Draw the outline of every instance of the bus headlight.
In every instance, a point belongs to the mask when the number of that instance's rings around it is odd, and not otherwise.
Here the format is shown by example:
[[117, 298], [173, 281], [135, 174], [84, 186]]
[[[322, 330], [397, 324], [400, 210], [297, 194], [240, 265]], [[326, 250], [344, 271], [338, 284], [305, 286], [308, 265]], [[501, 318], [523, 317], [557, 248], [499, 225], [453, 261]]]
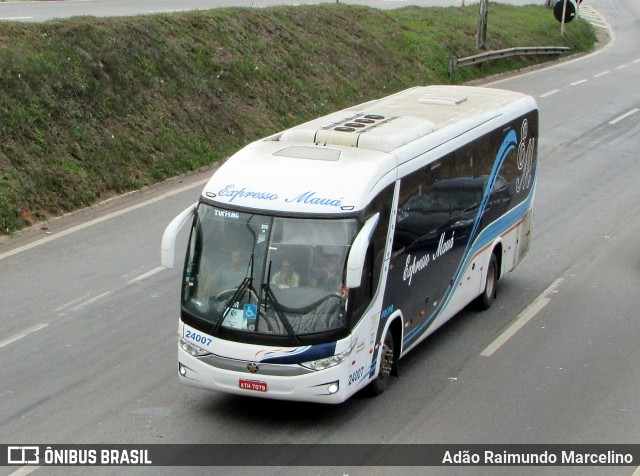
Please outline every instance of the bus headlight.
[[300, 363], [300, 365], [304, 367], [315, 371], [322, 370], [338, 365], [344, 361], [351, 353], [355, 345], [355, 341], [349, 349], [339, 354], [321, 359]]
[[209, 352], [195, 345], [183, 338], [179, 338], [179, 346], [188, 353], [194, 357], [198, 357], [209, 354]]

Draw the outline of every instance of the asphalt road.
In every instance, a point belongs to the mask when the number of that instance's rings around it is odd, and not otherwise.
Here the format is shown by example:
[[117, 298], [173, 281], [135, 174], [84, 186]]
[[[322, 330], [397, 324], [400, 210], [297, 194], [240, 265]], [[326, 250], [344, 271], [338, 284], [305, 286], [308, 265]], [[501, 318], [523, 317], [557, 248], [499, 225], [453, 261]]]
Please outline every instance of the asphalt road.
[[[595, 55], [492, 83], [496, 87], [518, 90], [535, 96], [540, 109], [539, 175], [532, 246], [525, 260], [500, 283], [498, 301], [487, 313], [464, 311], [401, 361], [401, 375], [380, 398], [357, 396], [339, 407], [248, 399], [202, 391], [177, 384], [176, 346], [180, 271], [159, 269], [159, 245], [163, 229], [171, 218], [198, 198], [205, 175], [196, 175], [136, 193], [48, 224], [49, 230], [36, 229], [0, 247], [0, 443], [640, 443], [640, 232], [640, 83], [640, 4], [634, 0], [594, 0], [589, 3], [611, 24], [613, 40]], [[638, 476], [637, 467], [537, 468], [429, 468], [428, 474], [584, 474]], [[253, 468], [202, 469], [202, 474], [309, 474], [302, 468]], [[397, 474], [394, 468], [344, 468], [314, 467], [313, 474]], [[36, 474], [87, 474], [86, 470], [38, 468]], [[132, 474], [176, 474], [176, 468], [132, 469]], [[120, 475], [121, 468], [101, 468], [91, 472]], [[403, 474], [425, 474], [424, 468], [402, 468]], [[0, 474], [9, 474], [16, 468], [0, 468]]]
[[[7, 20], [36, 22], [59, 18], [88, 15], [97, 17], [120, 16], [128, 16], [140, 14], [173, 12], [224, 7], [266, 7], [287, 4], [303, 5], [307, 4], [336, 3], [335, 0], [185, 0], [137, 0], [133, 2], [126, 0], [61, 0], [57, 1], [24, 1], [0, 3], [0, 20]], [[460, 6], [463, 2], [467, 5], [478, 3], [480, 0], [340, 0], [340, 3], [364, 5], [382, 9], [399, 8], [410, 5], [427, 6]], [[502, 2], [517, 5], [524, 5], [534, 3], [544, 4], [544, 0], [501, 0]]]

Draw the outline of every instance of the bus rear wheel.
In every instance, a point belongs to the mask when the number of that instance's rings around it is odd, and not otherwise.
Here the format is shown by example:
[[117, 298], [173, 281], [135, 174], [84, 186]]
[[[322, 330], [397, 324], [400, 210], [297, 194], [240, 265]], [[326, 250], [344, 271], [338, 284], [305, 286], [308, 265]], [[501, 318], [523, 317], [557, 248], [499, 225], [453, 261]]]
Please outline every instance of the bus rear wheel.
[[378, 374], [374, 380], [370, 383], [369, 388], [371, 394], [375, 396], [382, 394], [388, 386], [394, 363], [394, 345], [393, 336], [390, 329], [388, 329], [385, 335], [381, 350], [380, 360], [381, 360]]
[[487, 271], [487, 274], [484, 291], [476, 300], [477, 307], [482, 310], [486, 310], [490, 308], [497, 295], [497, 288], [498, 274], [497, 259], [495, 253], [492, 253]]

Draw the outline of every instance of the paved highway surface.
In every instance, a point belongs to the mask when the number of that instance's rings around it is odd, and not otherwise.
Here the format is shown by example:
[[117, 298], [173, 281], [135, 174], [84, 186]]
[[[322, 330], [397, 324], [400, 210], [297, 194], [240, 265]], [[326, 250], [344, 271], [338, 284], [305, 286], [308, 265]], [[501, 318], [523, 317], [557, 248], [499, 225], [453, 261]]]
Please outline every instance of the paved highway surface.
[[[51, 223], [48, 231], [38, 229], [9, 241], [0, 251], [0, 443], [640, 443], [640, 238], [640, 83], [640, 4], [635, 0], [595, 0], [588, 2], [611, 26], [612, 40], [594, 55], [496, 82], [492, 85], [532, 94], [539, 102], [541, 122], [538, 189], [531, 251], [517, 269], [500, 282], [497, 304], [484, 314], [465, 310], [401, 361], [400, 376], [380, 398], [355, 397], [338, 407], [248, 399], [202, 391], [177, 384], [176, 348], [180, 269], [159, 269], [159, 243], [164, 228], [171, 218], [198, 198], [205, 175], [196, 175], [148, 189]], [[637, 467], [475, 468], [429, 468], [428, 474], [547, 474], [640, 475]], [[295, 468], [223, 468], [203, 470], [201, 474], [307, 474]], [[397, 474], [393, 468], [318, 468], [313, 474]], [[34, 474], [86, 474], [87, 470], [40, 468]], [[178, 468], [131, 469], [134, 474], [175, 474]], [[424, 474], [424, 468], [402, 468], [403, 474]], [[121, 474], [120, 468], [103, 468], [92, 472]], [[0, 474], [9, 474], [16, 468], [0, 468]]]
[[[126, 0], [64, 0], [60, 1], [41, 2], [33, 1], [0, 3], [0, 19], [22, 21], [43, 21], [55, 18], [63, 18], [73, 16], [89, 15], [98, 17], [132, 15], [148, 13], [161, 13], [224, 7], [265, 7], [286, 4], [302, 5], [307, 4], [335, 3], [335, 0], [298, 0], [294, 1], [280, 0], [137, 0], [133, 2]], [[366, 5], [377, 8], [386, 9], [403, 7], [408, 5], [429, 6], [460, 6], [463, 2], [467, 5], [478, 3], [479, 0], [340, 0], [340, 3]], [[517, 5], [524, 5], [533, 3], [544, 4], [543, 0], [502, 0], [502, 2]]]

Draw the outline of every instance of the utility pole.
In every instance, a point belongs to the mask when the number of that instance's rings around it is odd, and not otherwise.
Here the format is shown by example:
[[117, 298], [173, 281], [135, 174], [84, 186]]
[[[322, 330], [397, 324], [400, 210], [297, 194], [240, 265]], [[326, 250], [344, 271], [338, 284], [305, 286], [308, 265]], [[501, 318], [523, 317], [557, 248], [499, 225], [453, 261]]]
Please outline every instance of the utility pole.
[[567, 0], [564, 0], [562, 13], [561, 30], [561, 36], [565, 36], [565, 19], [567, 4]]
[[478, 21], [478, 25], [476, 39], [476, 48], [484, 50], [486, 47], [487, 25], [488, 21], [488, 0], [480, 0], [480, 9]]

